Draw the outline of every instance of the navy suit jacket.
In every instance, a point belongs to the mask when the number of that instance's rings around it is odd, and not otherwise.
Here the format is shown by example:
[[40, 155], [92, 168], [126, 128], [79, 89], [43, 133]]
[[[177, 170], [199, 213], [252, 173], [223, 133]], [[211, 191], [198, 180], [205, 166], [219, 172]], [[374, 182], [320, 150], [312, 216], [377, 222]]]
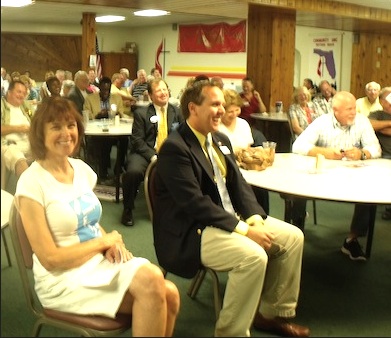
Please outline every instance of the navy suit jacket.
[[[214, 226], [230, 232], [234, 231], [238, 221], [236, 217], [223, 209], [219, 193], [214, 178], [212, 166], [202, 150], [198, 140], [186, 122], [183, 122], [176, 131], [172, 132], [161, 147], [157, 160], [156, 175], [156, 200], [153, 221], [153, 229], [155, 250], [160, 265], [169, 272], [183, 277], [190, 278], [194, 276], [201, 264], [200, 253], [200, 247], [201, 233], [206, 226]], [[258, 203], [252, 189], [244, 179], [236, 163], [231, 143], [225, 134], [217, 132], [211, 137], [218, 148], [225, 146], [230, 149], [230, 154], [225, 154], [227, 169], [226, 184], [235, 210], [244, 220], [257, 213], [264, 218], [268, 216]]]
[[[74, 86], [70, 91], [68, 95], [68, 98], [76, 104], [78, 111], [82, 114], [84, 104], [85, 100], [83, 95], [79, 88], [76, 86]], [[87, 94], [91, 94], [92, 92], [87, 90]]]
[[[133, 113], [133, 122], [131, 140], [131, 152], [137, 153], [144, 157], [149, 162], [156, 153], [154, 148], [156, 140], [158, 124], [156, 119], [150, 118], [156, 115], [155, 106], [151, 103], [149, 106], [137, 108]], [[175, 130], [183, 120], [183, 117], [179, 108], [169, 103], [167, 109], [167, 120], [168, 134]]]

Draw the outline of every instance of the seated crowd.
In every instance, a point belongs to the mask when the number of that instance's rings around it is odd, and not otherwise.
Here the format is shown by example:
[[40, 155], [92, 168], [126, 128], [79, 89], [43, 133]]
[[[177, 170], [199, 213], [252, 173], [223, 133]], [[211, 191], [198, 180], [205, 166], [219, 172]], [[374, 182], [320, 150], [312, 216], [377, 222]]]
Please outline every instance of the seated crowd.
[[[96, 184], [110, 185], [111, 151], [115, 145], [120, 167], [112, 169], [116, 173], [120, 171], [123, 196], [121, 223], [125, 226], [135, 226], [133, 212], [137, 195], [149, 164], [157, 160], [157, 207], [153, 222], [154, 244], [159, 263], [168, 272], [191, 278], [202, 265], [218, 271], [229, 271], [223, 305], [215, 327], [215, 336], [249, 336], [251, 327], [284, 336], [310, 336], [309, 328], [290, 322], [295, 316], [299, 293], [307, 199], [281, 196], [291, 200], [292, 212], [289, 223], [270, 217], [268, 191], [248, 185], [240, 173], [235, 155], [242, 149], [260, 145], [267, 139], [256, 127], [250, 114], [266, 112], [266, 107], [251, 78], [242, 79], [242, 92], [226, 89], [221, 78], [209, 78], [205, 75], [190, 78], [179, 96], [180, 104], [172, 104], [169, 86], [155, 68], [148, 77], [144, 69], [138, 70], [136, 79], [129, 79], [129, 71], [124, 67], [110, 77], [97, 78], [94, 69], [76, 71], [74, 76], [62, 70], [47, 73], [39, 92], [33, 85], [34, 81], [27, 75], [17, 75], [6, 84], [2, 70], [1, 129], [2, 139], [2, 161], [7, 169], [17, 177], [15, 200], [34, 252], [35, 274], [39, 299], [45, 307], [85, 314], [100, 314], [112, 317], [121, 312], [133, 317], [133, 335], [172, 336], [180, 305], [179, 292], [174, 284], [165, 279], [160, 269], [145, 258], [135, 257], [126, 248], [121, 235], [116, 231], [107, 234], [99, 222], [102, 207], [93, 190]], [[369, 82], [365, 88], [366, 96], [357, 100], [351, 93], [334, 89], [328, 81], [321, 81], [318, 89], [305, 85], [294, 88], [291, 104], [287, 112], [295, 137], [291, 152], [309, 156], [323, 155], [332, 160], [391, 158], [391, 87], [381, 87], [375, 82]], [[118, 142], [110, 137], [86, 138], [82, 114], [88, 114], [90, 120], [110, 118], [113, 114], [134, 119], [130, 136]], [[340, 250], [354, 261], [367, 259], [357, 239], [367, 234], [371, 205], [356, 203], [349, 231]], [[106, 261], [123, 263], [110, 283], [112, 289], [109, 293], [106, 286], [90, 288], [81, 282], [69, 289], [66, 280], [72, 275], [85, 276], [89, 271], [102, 269]], [[51, 216], [53, 211], [63, 213], [67, 229], [60, 239], [57, 235], [64, 225]], [[88, 157], [80, 159], [79, 147], [86, 141]], [[382, 218], [391, 220], [391, 207], [387, 205]], [[69, 213], [80, 214], [79, 206], [88, 214], [83, 217], [70, 217]], [[97, 162], [97, 174], [84, 161]], [[53, 264], [62, 268], [63, 273], [52, 274]], [[56, 292], [50, 291], [53, 283], [62, 288]], [[81, 231], [88, 222], [88, 233], [76, 234]], [[62, 194], [64, 200], [55, 199], [54, 193]], [[339, 136], [335, 137], [334, 129], [338, 129]]]

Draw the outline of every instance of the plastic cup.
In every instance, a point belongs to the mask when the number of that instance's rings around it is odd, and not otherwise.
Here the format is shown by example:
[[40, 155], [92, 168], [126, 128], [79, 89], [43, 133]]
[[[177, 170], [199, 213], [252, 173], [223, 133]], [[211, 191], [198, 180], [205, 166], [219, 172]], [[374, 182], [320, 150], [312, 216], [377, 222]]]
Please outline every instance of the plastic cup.
[[281, 101], [276, 101], [275, 105], [276, 111], [276, 113], [279, 113], [283, 111], [283, 102]]
[[272, 141], [267, 141], [262, 143], [263, 148], [268, 151], [270, 159], [270, 164], [272, 165], [274, 162], [275, 155], [275, 151], [277, 143]]
[[102, 131], [104, 132], [108, 132], [109, 130], [109, 120], [107, 119], [103, 119], [101, 120], [102, 124]]

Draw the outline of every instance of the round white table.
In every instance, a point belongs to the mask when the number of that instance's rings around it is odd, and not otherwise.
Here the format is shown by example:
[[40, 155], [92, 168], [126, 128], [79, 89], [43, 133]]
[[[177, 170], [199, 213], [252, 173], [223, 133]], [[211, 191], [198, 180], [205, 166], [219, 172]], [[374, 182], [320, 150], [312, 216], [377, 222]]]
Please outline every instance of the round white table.
[[7, 242], [5, 236], [4, 230], [9, 224], [9, 218], [10, 212], [12, 205], [14, 196], [8, 192], [2, 189], [1, 192], [1, 236], [2, 236], [6, 254], [9, 266], [11, 266], [11, 261]]
[[[276, 192], [289, 194], [305, 198], [354, 203], [381, 204], [391, 204], [391, 159], [376, 159], [361, 161], [324, 160], [321, 170], [315, 170], [316, 158], [289, 153], [276, 153], [273, 165], [262, 171], [246, 170], [241, 170], [246, 181], [252, 185]], [[370, 216], [372, 220], [369, 226], [366, 249], [367, 257], [370, 257], [375, 219], [375, 214]], [[377, 208], [373, 208], [375, 213]]]
[[[108, 130], [104, 130], [103, 125], [104, 124], [102, 120], [91, 120], [87, 125], [85, 131], [85, 135], [92, 137], [113, 137], [117, 139], [117, 143], [119, 143], [120, 139], [124, 137], [129, 137], [132, 133], [133, 119], [127, 118], [122, 118], [119, 125], [115, 125], [113, 120], [108, 126]], [[117, 154], [114, 172], [115, 174], [115, 182], [116, 194], [115, 198], [117, 203], [119, 203], [120, 187], [120, 175], [121, 175], [119, 154], [118, 150], [119, 148], [117, 145]]]
[[85, 135], [92, 136], [127, 136], [131, 135], [132, 131], [133, 120], [129, 118], [124, 118], [120, 120], [120, 125], [115, 125], [113, 120], [108, 126], [108, 130], [106, 131], [103, 130], [103, 124], [102, 120], [91, 120], [87, 125], [85, 131]]

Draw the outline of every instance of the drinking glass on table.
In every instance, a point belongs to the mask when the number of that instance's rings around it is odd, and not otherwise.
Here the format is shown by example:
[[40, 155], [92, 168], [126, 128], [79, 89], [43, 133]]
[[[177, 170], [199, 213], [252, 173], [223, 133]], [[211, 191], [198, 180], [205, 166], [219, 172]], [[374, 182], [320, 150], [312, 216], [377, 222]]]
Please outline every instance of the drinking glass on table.
[[276, 144], [277, 146], [276, 142], [270, 141], [266, 141], [262, 143], [262, 146], [266, 151], [267, 149], [270, 157], [271, 164], [273, 164], [275, 155]]

